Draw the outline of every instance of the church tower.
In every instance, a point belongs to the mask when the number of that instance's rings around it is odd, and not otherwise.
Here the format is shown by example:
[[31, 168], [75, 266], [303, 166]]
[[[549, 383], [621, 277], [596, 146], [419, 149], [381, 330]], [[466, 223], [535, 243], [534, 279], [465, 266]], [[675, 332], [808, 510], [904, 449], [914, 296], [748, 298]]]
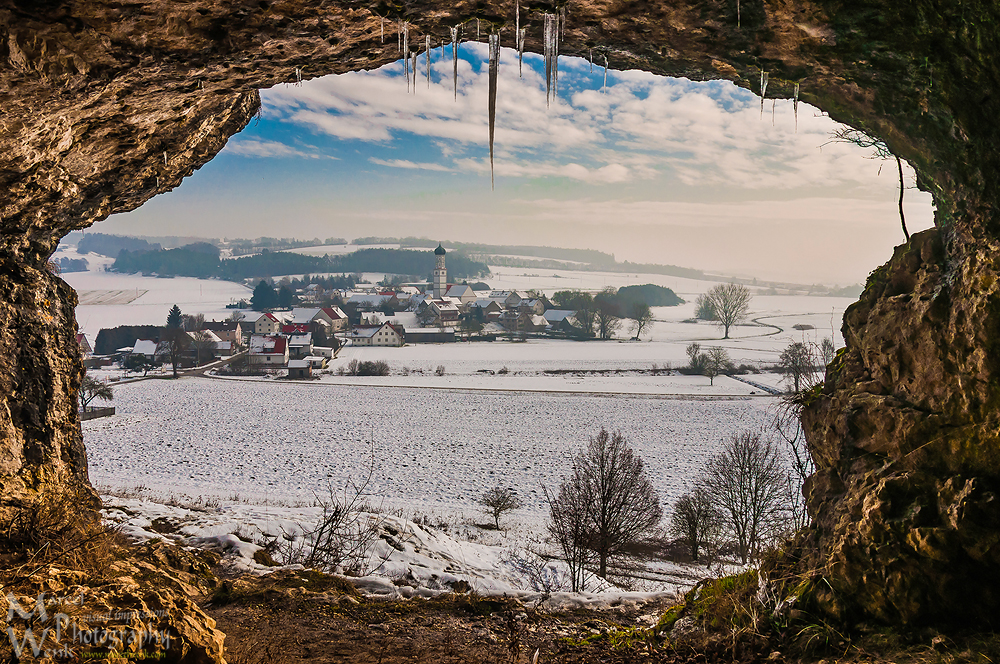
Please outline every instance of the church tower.
[[436, 257], [436, 265], [433, 274], [433, 294], [435, 299], [440, 299], [445, 295], [447, 287], [447, 273], [445, 263], [445, 258], [446, 252], [440, 242], [434, 253]]

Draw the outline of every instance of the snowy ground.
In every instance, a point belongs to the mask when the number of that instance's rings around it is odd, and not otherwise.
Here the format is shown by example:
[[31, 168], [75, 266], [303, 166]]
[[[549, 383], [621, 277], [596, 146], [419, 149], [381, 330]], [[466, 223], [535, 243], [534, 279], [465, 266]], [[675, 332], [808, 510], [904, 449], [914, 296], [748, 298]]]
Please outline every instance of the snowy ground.
[[160, 497], [190, 500], [208, 496], [264, 504], [306, 504], [328, 489], [362, 477], [374, 456], [374, 476], [370, 488], [380, 504], [415, 515], [451, 520], [481, 519], [475, 501], [483, 491], [497, 484], [517, 488], [526, 505], [514, 517], [522, 523], [539, 525], [545, 512], [541, 486], [555, 487], [569, 469], [569, 455], [601, 428], [622, 431], [645, 461], [663, 502], [669, 505], [691, 486], [703, 463], [729, 434], [761, 424], [778, 405], [778, 399], [738, 397], [716, 399], [394, 388], [291, 383], [283, 381], [251, 382], [193, 378], [170, 383], [147, 381], [119, 385], [115, 391], [116, 415], [83, 423], [92, 482], [119, 490], [144, 487]]
[[[414, 522], [397, 514], [362, 512], [354, 523], [365, 524], [352, 532], [371, 535], [359, 538], [365, 545], [342, 566], [352, 571], [352, 582], [365, 594], [387, 598], [437, 595], [465, 587], [483, 595], [512, 596], [543, 609], [603, 608], [624, 603], [640, 603], [681, 592], [710, 573], [706, 568], [692, 564], [661, 562], [656, 565], [655, 580], [637, 579], [629, 583], [637, 592], [625, 592], [596, 577], [587, 578], [587, 593], [568, 594], [568, 576], [564, 564], [538, 556], [545, 547], [525, 541], [523, 530], [515, 522], [502, 531], [488, 530], [464, 524]], [[290, 507], [258, 506], [222, 501], [165, 504], [148, 499], [141, 490], [103, 495], [105, 519], [118, 525], [124, 534], [138, 540], [161, 538], [185, 545], [214, 549], [223, 554], [223, 563], [235, 571], [264, 574], [274, 569], [253, 556], [275, 542], [290, 543], [293, 550], [308, 550], [315, 538], [311, 535], [322, 516], [321, 507]]]
[[124, 325], [163, 325], [170, 307], [176, 304], [187, 314], [203, 313], [208, 320], [224, 320], [232, 312], [225, 307], [235, 300], [248, 299], [253, 293], [241, 284], [227, 281], [189, 278], [160, 278], [121, 274], [103, 271], [104, 267], [113, 263], [113, 259], [93, 254], [79, 255], [72, 246], [61, 246], [52, 258], [84, 258], [89, 262], [90, 271], [62, 274], [62, 278], [77, 291], [80, 301], [76, 314], [79, 328], [93, 344], [100, 329]]

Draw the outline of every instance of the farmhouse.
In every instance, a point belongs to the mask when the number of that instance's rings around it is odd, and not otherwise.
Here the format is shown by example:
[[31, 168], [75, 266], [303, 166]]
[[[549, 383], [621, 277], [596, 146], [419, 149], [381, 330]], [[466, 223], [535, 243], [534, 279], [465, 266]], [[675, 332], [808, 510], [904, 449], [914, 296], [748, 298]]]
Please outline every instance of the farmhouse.
[[380, 325], [367, 325], [357, 326], [352, 329], [349, 339], [353, 345], [360, 346], [387, 346], [398, 347], [403, 345], [404, 341], [403, 332], [387, 322]]
[[253, 335], [250, 340], [249, 355], [250, 365], [279, 366], [285, 366], [289, 358], [288, 346], [284, 337], [272, 335]]

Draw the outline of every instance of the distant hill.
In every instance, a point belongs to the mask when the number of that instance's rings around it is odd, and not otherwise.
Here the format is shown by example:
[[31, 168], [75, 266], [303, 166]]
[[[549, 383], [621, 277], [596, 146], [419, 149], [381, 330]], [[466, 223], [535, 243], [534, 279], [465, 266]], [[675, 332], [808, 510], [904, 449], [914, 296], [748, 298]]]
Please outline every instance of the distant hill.
[[161, 250], [161, 244], [151, 243], [139, 238], [98, 233], [88, 233], [79, 240], [77, 250], [80, 254], [93, 253], [113, 258], [117, 257], [122, 250], [134, 252], [157, 251]]

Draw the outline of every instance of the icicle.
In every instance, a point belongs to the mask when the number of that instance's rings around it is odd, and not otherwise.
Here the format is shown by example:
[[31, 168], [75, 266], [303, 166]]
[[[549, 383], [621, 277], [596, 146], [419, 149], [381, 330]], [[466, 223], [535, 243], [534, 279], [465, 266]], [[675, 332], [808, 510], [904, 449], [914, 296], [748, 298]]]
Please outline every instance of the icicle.
[[564, 39], [567, 9], [565, 5], [559, 9], [559, 26], [558, 35], [560, 43]]
[[163, 152], [163, 159], [165, 167], [168, 164], [167, 153], [165, 152]]
[[518, 42], [519, 70], [519, 77], [522, 76], [523, 68], [523, 56], [526, 38], [527, 28], [521, 28], [519, 31], [517, 36]]
[[397, 33], [398, 49], [397, 47], [398, 52], [402, 52], [402, 39], [403, 23], [402, 19], [397, 19]]
[[[408, 22], [401, 20], [402, 44], [404, 59], [404, 73], [406, 78], [408, 92], [410, 88], [409, 62], [410, 54], [408, 43]], [[415, 82], [415, 70], [414, 72], [414, 84]]]
[[[520, 34], [520, 23], [519, 4], [519, 0], [515, 0], [515, 39], [517, 40]], [[517, 46], [517, 44], [514, 45]]]
[[413, 84], [413, 93], [416, 94], [416, 84], [417, 66], [418, 50], [414, 50], [412, 53], [412, 62]]
[[591, 75], [593, 72], [593, 50], [589, 48], [589, 53], [590, 71]]
[[383, 16], [381, 19], [380, 35], [381, 39], [381, 43], [384, 44], [385, 19]]
[[295, 70], [296, 85], [301, 86], [302, 80], [301, 69], [298, 67], [296, 67]]
[[738, 27], [741, 27], [740, 3], [740, 0], [736, 0], [737, 16], [737, 23]]
[[555, 77], [555, 69], [557, 66], [557, 52], [556, 48], [557, 36], [557, 16], [553, 14], [544, 14], [543, 36], [544, 44], [543, 50], [544, 54], [546, 78], [546, 98], [548, 106], [553, 95], [553, 85]]
[[477, 41], [480, 41], [480, 19], [478, 18], [476, 19], [477, 23]]
[[797, 134], [797, 109], [799, 98], [799, 94], [800, 84], [796, 83], [794, 87], [793, 100], [793, 109], [795, 121], [795, 130]]
[[761, 117], [763, 110], [765, 96], [768, 83], [768, 72], [761, 70], [761, 79], [760, 83], [761, 93]]
[[428, 34], [425, 38], [426, 62], [426, 70], [427, 86], [429, 90], [431, 79], [431, 38]]
[[156, 178], [156, 188], [159, 188], [160, 186], [160, 179], [158, 175]]
[[453, 75], [454, 97], [457, 102], [457, 94], [458, 52], [459, 48], [458, 33], [458, 26], [450, 28], [452, 41], [453, 61]]
[[608, 62], [606, 55], [604, 55], [604, 79], [603, 83], [602, 92], [606, 94], [607, 84]]
[[493, 167], [494, 157], [494, 136], [496, 109], [497, 82], [500, 52], [500, 37], [498, 33], [491, 33], [489, 36], [489, 99], [488, 103], [489, 123], [489, 145], [491, 169], [491, 189], [495, 188]]

